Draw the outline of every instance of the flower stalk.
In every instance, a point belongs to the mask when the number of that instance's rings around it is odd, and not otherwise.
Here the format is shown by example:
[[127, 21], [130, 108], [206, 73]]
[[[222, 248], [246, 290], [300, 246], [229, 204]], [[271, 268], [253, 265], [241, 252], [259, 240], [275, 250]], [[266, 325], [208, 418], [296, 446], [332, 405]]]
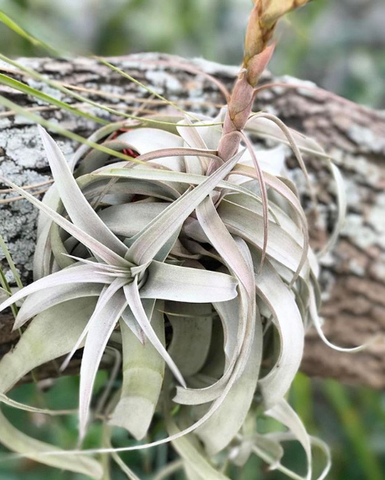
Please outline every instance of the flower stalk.
[[254, 0], [254, 6], [249, 19], [245, 39], [244, 57], [241, 70], [233, 88], [224, 123], [223, 133], [218, 152], [220, 157], [224, 160], [231, 158], [239, 149], [240, 137], [231, 133], [242, 131], [251, 113], [256, 93], [256, 87], [260, 77], [271, 59], [275, 46], [272, 40], [278, 20], [287, 13], [308, 3], [311, 0]]

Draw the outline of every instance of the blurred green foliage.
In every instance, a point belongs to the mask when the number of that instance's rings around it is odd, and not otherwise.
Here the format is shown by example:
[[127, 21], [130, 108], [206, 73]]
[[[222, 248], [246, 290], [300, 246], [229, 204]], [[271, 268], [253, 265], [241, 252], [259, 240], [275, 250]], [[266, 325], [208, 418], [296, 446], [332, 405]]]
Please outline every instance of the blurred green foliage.
[[321, 380], [312, 380], [300, 373], [296, 378], [291, 393], [292, 404], [303, 420], [310, 434], [316, 435], [324, 440], [332, 448], [333, 464], [332, 472], [327, 476], [328, 480], [385, 480], [385, 450], [379, 439], [383, 438], [385, 430], [385, 413], [384, 396], [382, 392], [377, 392], [367, 388], [350, 387], [344, 386], [334, 380], [329, 379]]
[[[385, 407], [383, 394], [364, 388], [345, 387], [333, 380], [311, 380], [303, 374], [298, 374], [291, 392], [291, 402], [303, 420], [310, 434], [320, 437], [332, 447], [333, 468], [327, 479], [332, 480], [385, 480], [385, 449], [383, 440], [385, 429]], [[77, 419], [75, 414], [64, 417], [46, 417], [3, 407], [7, 416], [16, 427], [35, 437], [69, 449], [75, 447], [77, 440]], [[78, 379], [74, 377], [63, 377], [53, 382], [43, 393], [36, 388], [34, 384], [23, 385], [13, 391], [12, 396], [15, 400], [43, 408], [58, 409], [75, 409], [77, 405], [78, 387]], [[69, 472], [62, 472], [35, 463], [27, 459], [17, 460], [8, 460], [4, 450], [0, 448], [0, 479], [8, 480], [86, 480], [86, 477]], [[169, 445], [163, 445], [157, 448], [136, 452], [127, 452], [122, 455], [123, 460], [137, 473], [142, 480], [152, 480], [154, 472], [177, 457]], [[227, 474], [234, 480], [283, 480], [288, 479], [282, 473], [268, 470], [261, 460], [253, 456], [243, 469], [235, 468]], [[286, 465], [300, 473], [305, 463], [305, 456], [299, 444], [289, 442], [287, 446], [284, 461]], [[101, 423], [94, 423], [84, 445], [86, 449], [99, 446], [102, 429]], [[114, 446], [127, 446], [132, 443], [124, 429], [116, 429], [114, 436]], [[97, 381], [95, 398], [102, 392], [106, 377], [106, 372], [99, 372]], [[111, 463], [112, 471], [111, 480], [122, 480], [126, 477], [115, 464]], [[315, 449], [314, 464], [315, 472], [322, 470], [324, 459]], [[262, 433], [267, 427], [270, 432], [275, 423], [272, 419], [264, 419], [259, 428]], [[186, 480], [182, 472], [173, 476], [171, 480]]]
[[[239, 63], [242, 55], [243, 34], [250, 5], [247, 0], [116, 0], [109, 2], [97, 0], [0, 0], [0, 8], [14, 18], [32, 33], [52, 45], [63, 46], [75, 54], [93, 53], [107, 55], [121, 55], [141, 51], [159, 51], [186, 56], [201, 56], [223, 63]], [[385, 29], [377, 27], [377, 19], [385, 18], [385, 3], [381, 0], [371, 0], [366, 2], [319, 0], [287, 19], [281, 27], [280, 40], [271, 68], [278, 75], [288, 74], [314, 80], [321, 85], [357, 101], [380, 107], [385, 107], [385, 97], [381, 82], [385, 75]], [[291, 400], [310, 432], [326, 441], [333, 449], [333, 468], [328, 480], [385, 480], [385, 399], [383, 393], [363, 388], [346, 388], [331, 380], [311, 380], [300, 373], [293, 386]], [[75, 447], [77, 438], [77, 416], [45, 418], [37, 414], [23, 413], [4, 407], [15, 426], [37, 437], [66, 448]], [[78, 383], [76, 377], [58, 379], [43, 395], [33, 385], [24, 385], [14, 391], [13, 397], [20, 402], [57, 409], [76, 408]], [[0, 461], [0, 478], [6, 480], [85, 480], [82, 476], [41, 466], [28, 460]], [[151, 472], [176, 457], [171, 448], [165, 445], [156, 449], [127, 453], [121, 457], [145, 480], [152, 478]], [[1, 52], [8, 55], [23, 56], [40, 55], [44, 53], [0, 24]], [[259, 459], [254, 456], [244, 469], [230, 472], [234, 480], [282, 480], [284, 476], [276, 472], [268, 472]], [[285, 458], [288, 465], [299, 468], [303, 463], [303, 453], [299, 445], [288, 445]], [[101, 426], [94, 426], [87, 438], [87, 447], [97, 446], [101, 433]], [[118, 431], [114, 439], [115, 446], [126, 446], [130, 440], [123, 431]], [[98, 378], [98, 389], [102, 388], [107, 375], [102, 371]], [[118, 480], [126, 478], [116, 467], [111, 479]], [[320, 468], [321, 458], [316, 457], [315, 469]], [[181, 480], [184, 476], [177, 474], [173, 479]]]

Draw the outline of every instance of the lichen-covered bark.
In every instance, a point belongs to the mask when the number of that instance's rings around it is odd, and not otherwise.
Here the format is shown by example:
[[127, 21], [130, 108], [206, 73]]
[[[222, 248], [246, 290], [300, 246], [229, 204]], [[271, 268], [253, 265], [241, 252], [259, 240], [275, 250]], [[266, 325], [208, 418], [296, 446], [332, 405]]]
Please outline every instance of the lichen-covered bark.
[[[317, 139], [333, 157], [341, 168], [347, 183], [349, 211], [341, 238], [334, 252], [323, 260], [322, 279], [324, 287], [324, 303], [325, 331], [331, 341], [344, 346], [354, 346], [376, 335], [381, 336], [385, 326], [385, 115], [356, 105], [317, 89], [311, 84], [290, 78], [276, 79], [266, 73], [261, 82], [279, 81], [298, 88], [276, 87], [259, 92], [255, 108], [268, 110], [276, 114], [289, 125]], [[225, 99], [212, 82], [203, 76], [187, 72], [179, 65], [183, 63], [214, 75], [230, 88], [238, 71], [237, 67], [227, 67], [202, 61], [189, 62], [173, 57], [151, 54], [113, 59], [116, 64], [144, 83], [172, 100], [182, 101], [186, 109], [214, 115]], [[385, 343], [380, 341], [372, 344], [363, 352], [354, 355], [335, 352], [322, 345], [313, 332], [309, 332], [303, 367], [308, 374], [335, 377], [347, 382], [369, 385], [382, 389], [385, 385]], [[7, 116], [0, 112], [0, 172], [20, 184], [34, 184], [50, 179], [50, 174], [35, 126], [19, 116]], [[124, 99], [93, 97], [119, 108], [138, 107], [140, 99], [149, 97], [148, 93], [94, 60], [81, 58], [70, 61], [43, 59], [23, 59], [24, 63], [65, 83], [122, 95]], [[12, 203], [0, 205], [0, 228], [24, 281], [31, 281], [31, 259], [34, 250], [36, 211], [25, 200]], [[322, 214], [314, 238], [314, 245], [322, 243], [333, 221], [334, 199], [333, 185], [321, 160], [307, 159], [317, 186]], [[0, 92], [22, 105], [41, 108], [40, 114], [84, 136], [95, 130], [95, 125], [88, 121], [46, 106], [0, 85]], [[15, 334], [9, 334], [10, 315], [2, 315], [0, 325], [0, 356], [15, 340]], [[72, 155], [76, 144], [63, 138], [56, 139], [67, 156]], [[287, 150], [288, 160], [293, 166], [293, 174], [301, 184], [302, 178]], [[15, 76], [47, 91], [47, 87], [14, 72]], [[109, 119], [104, 112], [98, 111], [98, 115]], [[145, 109], [156, 108], [148, 103]], [[7, 270], [4, 260], [1, 265]]]

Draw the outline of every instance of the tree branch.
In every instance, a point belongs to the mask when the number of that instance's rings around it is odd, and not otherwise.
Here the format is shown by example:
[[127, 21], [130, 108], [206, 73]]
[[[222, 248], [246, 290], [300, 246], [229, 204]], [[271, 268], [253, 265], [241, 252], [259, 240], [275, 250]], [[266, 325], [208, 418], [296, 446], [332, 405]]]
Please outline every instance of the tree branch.
[[[385, 219], [385, 114], [356, 105], [322, 90], [309, 83], [290, 78], [276, 78], [264, 73], [261, 83], [277, 82], [283, 85], [259, 91], [255, 109], [266, 109], [275, 113], [290, 126], [318, 140], [339, 165], [347, 183], [349, 211], [343, 233], [332, 255], [323, 260], [322, 279], [325, 300], [322, 313], [325, 318], [325, 332], [331, 341], [342, 346], [355, 346], [382, 332], [385, 327]], [[194, 73], [194, 69], [200, 69], [218, 79], [230, 89], [238, 72], [238, 67], [228, 67], [201, 61], [194, 62], [157, 54], [145, 54], [113, 59], [115, 64], [137, 79], [189, 110], [214, 115], [225, 101], [217, 86], [207, 77]], [[148, 92], [92, 59], [79, 58], [72, 61], [45, 59], [24, 59], [23, 63], [63, 83], [104, 92], [105, 96], [100, 98], [96, 93], [81, 93], [118, 109], [127, 108], [127, 114], [138, 108], [151, 111], [164, 106], [157, 99], [151, 98]], [[302, 367], [310, 375], [335, 377], [342, 381], [380, 388], [385, 387], [385, 342], [372, 343], [364, 352], [353, 355], [335, 352], [322, 344], [312, 330], [308, 335], [307, 346]], [[35, 126], [19, 116], [10, 116], [0, 111], [0, 169], [4, 175], [23, 185], [40, 183], [50, 179], [50, 174]], [[0, 205], [0, 220], [1, 230], [24, 281], [31, 281], [31, 261], [35, 244], [36, 211], [25, 200]], [[97, 127], [91, 122], [47, 106], [9, 88], [0, 85], [0, 93], [22, 105], [34, 109], [45, 118], [61, 123], [67, 128], [86, 137]], [[313, 240], [315, 245], [325, 242], [325, 230], [331, 227], [333, 216], [327, 213], [334, 204], [333, 186], [322, 161], [307, 157], [309, 168], [313, 172], [321, 206], [321, 224], [317, 226]], [[17, 339], [17, 334], [10, 332], [11, 316], [3, 313], [0, 317], [0, 355], [4, 354]], [[67, 155], [71, 155], [77, 145], [60, 137], [58, 143]], [[0, 64], [0, 68], [11, 69], [15, 78], [27, 81], [27, 77], [14, 69]], [[30, 84], [52, 94], [52, 89], [29, 79]], [[295, 177], [300, 177], [287, 149], [288, 162], [293, 166]], [[111, 120], [109, 113], [98, 111], [98, 115]], [[2, 260], [2, 265], [7, 271], [6, 262]], [[58, 98], [71, 101], [60, 94]], [[1, 200], [10, 196], [0, 195]], [[36, 191], [44, 189], [41, 185]]]

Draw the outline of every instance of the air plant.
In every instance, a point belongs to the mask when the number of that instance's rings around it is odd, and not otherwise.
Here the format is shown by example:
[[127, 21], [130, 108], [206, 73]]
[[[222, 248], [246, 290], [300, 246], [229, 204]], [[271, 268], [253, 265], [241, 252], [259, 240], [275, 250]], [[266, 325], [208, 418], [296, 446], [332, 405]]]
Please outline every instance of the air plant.
[[[324, 450], [328, 459], [319, 479], [325, 478], [330, 466], [327, 447], [320, 440], [310, 437], [285, 398], [302, 360], [305, 328], [313, 324], [323, 336], [317, 312], [320, 302], [317, 259], [309, 245], [307, 220], [295, 186], [286, 174], [283, 155], [276, 150], [257, 150], [250, 141], [248, 134], [272, 137], [291, 146], [312, 191], [301, 151], [310, 153], [327, 161], [342, 196], [341, 177], [319, 145], [285, 126], [278, 118], [265, 112], [251, 113], [258, 81], [273, 52], [272, 36], [279, 17], [308, 1], [255, 0], [247, 31], [244, 62], [227, 107], [214, 119], [194, 114], [143, 117], [142, 123], [125, 121], [102, 127], [68, 164], [57, 145], [43, 128], [40, 132], [55, 183], [41, 201], [1, 176], [1, 180], [40, 209], [33, 283], [16, 292], [0, 306], [0, 311], [23, 300], [13, 328], [20, 328], [32, 319], [15, 348], [0, 361], [0, 400], [22, 409], [6, 396], [12, 387], [31, 370], [53, 359], [65, 356], [61, 369], [65, 369], [76, 351], [83, 348], [80, 372], [79, 405], [79, 439], [84, 440], [89, 423], [96, 420], [91, 405], [94, 380], [108, 344], [123, 355], [120, 389], [109, 393], [107, 406], [102, 414], [106, 435], [100, 449], [64, 451], [30, 438], [15, 429], [0, 412], [0, 441], [13, 451], [52, 466], [86, 474], [93, 478], [109, 478], [105, 465], [87, 454], [109, 453], [121, 465], [117, 452], [142, 449], [172, 441], [189, 479], [225, 479], [228, 462], [242, 467], [254, 453], [292, 478], [312, 479], [312, 445]], [[126, 429], [137, 442], [151, 437], [154, 413], [160, 416], [167, 438], [117, 449], [111, 446], [112, 426]], [[307, 456], [307, 473], [303, 478], [282, 465], [283, 441], [299, 440]], [[260, 416], [270, 416], [286, 426], [287, 432], [261, 434], [257, 429]], [[344, 212], [344, 201], [341, 195], [338, 223], [327, 247], [334, 243]], [[130, 478], [137, 478], [126, 465], [121, 466]]]

